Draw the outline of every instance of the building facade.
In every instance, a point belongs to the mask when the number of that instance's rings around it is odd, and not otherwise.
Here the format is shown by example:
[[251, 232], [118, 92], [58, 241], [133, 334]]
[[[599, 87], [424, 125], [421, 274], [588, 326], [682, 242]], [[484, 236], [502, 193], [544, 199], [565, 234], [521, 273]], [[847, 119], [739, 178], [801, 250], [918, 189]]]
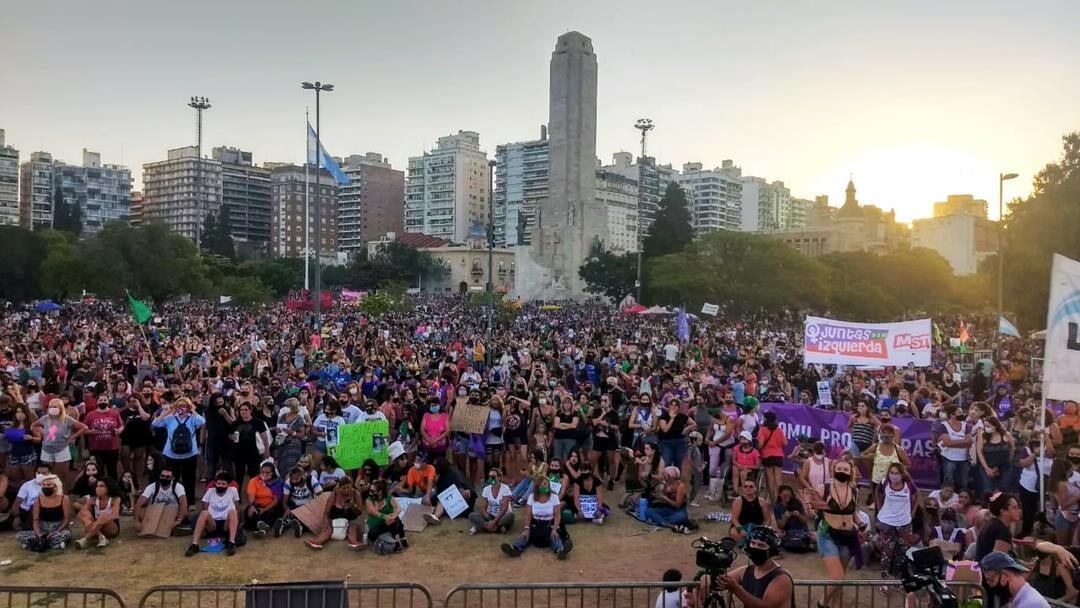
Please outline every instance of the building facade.
[[805, 225], [805, 216], [800, 223], [793, 221], [793, 200], [789, 190], [782, 181], [768, 182], [764, 177], [746, 176], [742, 178], [743, 184], [741, 205], [741, 229], [745, 231], [776, 230], [795, 228]]
[[946, 201], [935, 202], [933, 206], [933, 217], [938, 218], [956, 215], [966, 215], [988, 219], [988, 204], [986, 200], [980, 199], [975, 199], [973, 195], [969, 194], [947, 195]]
[[98, 232], [110, 221], [128, 222], [130, 213], [132, 181], [130, 170], [125, 166], [101, 163], [100, 154], [82, 149], [82, 166], [70, 165], [57, 161], [54, 166], [55, 185], [67, 205], [78, 205], [82, 213], [82, 226], [84, 235]]
[[143, 214], [144, 212], [142, 191], [133, 191], [131, 194], [131, 210], [129, 216], [129, 225], [133, 227], [140, 227], [143, 223]]
[[[452, 243], [446, 240], [418, 233], [388, 234], [377, 240], [369, 241], [366, 245], [370, 259], [375, 257], [381, 247], [395, 241], [428, 253], [445, 264], [449, 271], [448, 275], [434, 280], [420, 280], [413, 286], [424, 292], [447, 293], [473, 293], [485, 291], [488, 277], [488, 255], [486, 234], [475, 228], [463, 243]], [[496, 247], [492, 251], [492, 280], [494, 291], [501, 294], [509, 291], [514, 287], [515, 275], [515, 252], [509, 248]]]
[[742, 217], [743, 185], [741, 171], [731, 160], [723, 160], [721, 166], [710, 170], [704, 170], [701, 163], [684, 163], [682, 174], [676, 174], [673, 179], [687, 192], [692, 193], [692, 197], [688, 197], [692, 224], [695, 234], [701, 234], [717, 230], [739, 230], [742, 225]]
[[638, 208], [639, 194], [637, 181], [619, 174], [600, 169], [596, 173], [596, 200], [607, 209], [608, 238], [604, 245], [605, 250], [617, 254], [637, 252], [639, 247], [639, 227]]
[[350, 155], [343, 160], [342, 169], [350, 177], [351, 183], [339, 186], [339, 201], [337, 211], [338, 250], [352, 258], [363, 250], [366, 243], [390, 232], [401, 233], [404, 229], [405, 175], [403, 171], [395, 170], [381, 154], [369, 152], [363, 155]]
[[[308, 166], [306, 177], [304, 167], [297, 165], [276, 166], [271, 173], [271, 190], [272, 202], [270, 254], [275, 257], [305, 257], [306, 248], [311, 248], [310, 255], [314, 257], [316, 213], [320, 219], [320, 256], [323, 264], [337, 264], [337, 210], [338, 197], [337, 186], [329, 172], [323, 169], [317, 191], [314, 178], [316, 169], [314, 165]], [[306, 216], [305, 211], [305, 197], [308, 197]]]
[[20, 224], [25, 228], [37, 230], [51, 227], [53, 223], [53, 207], [55, 199], [55, 161], [50, 153], [37, 151], [31, 154], [30, 160], [23, 163], [20, 168]]
[[[654, 220], [659, 207], [659, 203], [666, 191], [668, 183], [676, 181], [679, 174], [670, 164], [659, 165], [654, 157], [637, 158], [636, 163], [631, 152], [622, 151], [614, 154], [612, 164], [601, 167], [604, 171], [621, 175], [638, 182], [638, 214], [641, 237], [647, 234]], [[688, 207], [692, 209], [694, 201], [694, 193], [684, 187]]]
[[155, 221], [163, 223], [172, 231], [194, 240], [201, 232], [207, 216], [211, 213], [218, 214], [221, 206], [222, 190], [222, 167], [220, 162], [212, 159], [199, 159], [196, 145], [169, 150], [167, 160], [143, 164], [143, 221]]
[[238, 251], [242, 252], [242, 257], [257, 257], [268, 253], [271, 230], [271, 170], [253, 165], [252, 153], [231, 147], [215, 147], [212, 151], [212, 158], [221, 164], [221, 217], [225, 218]]
[[464, 242], [472, 225], [486, 225], [489, 202], [488, 156], [479, 147], [479, 134], [472, 131], [460, 131], [456, 134], [439, 138], [435, 149], [420, 156], [410, 158], [406, 177], [404, 227], [406, 232], [421, 233], [455, 242]]
[[512, 143], [496, 146], [495, 195], [493, 213], [495, 246], [502, 247], [527, 246], [532, 244], [532, 234], [535, 227], [537, 210], [543, 208], [548, 196], [548, 183], [550, 168], [549, 145], [546, 126], [542, 126], [539, 140]]
[[20, 225], [19, 172], [19, 151], [5, 143], [5, 131], [0, 128], [0, 225]]

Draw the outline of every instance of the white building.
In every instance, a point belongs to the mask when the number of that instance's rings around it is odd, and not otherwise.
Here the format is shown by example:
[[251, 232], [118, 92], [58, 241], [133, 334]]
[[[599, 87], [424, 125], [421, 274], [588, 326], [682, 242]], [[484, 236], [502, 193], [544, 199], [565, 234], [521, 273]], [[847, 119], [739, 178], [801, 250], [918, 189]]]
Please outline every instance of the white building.
[[[200, 160], [196, 145], [169, 150], [167, 160], [143, 164], [143, 221], [158, 221], [163, 223], [172, 231], [192, 239], [199, 235], [209, 213], [219, 214], [222, 198], [222, 167], [219, 161], [204, 158]], [[196, 198], [197, 181], [199, 186]]]
[[[637, 182], [638, 186], [638, 218], [642, 237], [647, 233], [653, 222], [661, 200], [669, 183], [676, 180], [678, 173], [670, 164], [658, 165], [654, 157], [638, 158], [635, 163], [633, 154], [624, 151], [613, 154], [613, 163], [602, 167], [603, 171], [617, 174]], [[688, 206], [693, 207], [693, 192], [684, 188]]]
[[130, 170], [124, 166], [101, 163], [100, 154], [84, 148], [82, 152], [82, 166], [70, 165], [57, 161], [54, 166], [55, 185], [60, 191], [66, 205], [77, 204], [81, 211], [83, 233], [91, 234], [100, 231], [106, 223], [113, 221], [129, 222], [132, 182]]
[[688, 195], [693, 228], [696, 235], [721, 229], [730, 230], [740, 230], [742, 223], [741, 211], [742, 201], [742, 188], [741, 169], [733, 164], [732, 160], [724, 160], [721, 167], [717, 167], [711, 170], [703, 170], [701, 162], [684, 163], [682, 172], [673, 178], [686, 191], [692, 194], [692, 201]]
[[460, 131], [455, 135], [440, 137], [434, 150], [409, 159], [405, 197], [405, 231], [425, 234], [457, 242], [464, 242], [472, 225], [486, 225], [489, 201], [488, 161], [486, 153], [479, 149], [479, 134], [472, 131]]
[[496, 247], [511, 247], [521, 245], [530, 245], [536, 221], [536, 212], [547, 199], [550, 166], [549, 145], [546, 126], [541, 126], [540, 139], [499, 145], [496, 149], [496, 164], [494, 210], [494, 237]]
[[935, 250], [949, 262], [955, 274], [962, 276], [974, 275], [977, 271], [979, 262], [998, 250], [998, 225], [983, 217], [966, 213], [956, 213], [945, 216], [914, 220], [912, 224], [911, 243], [912, 247], [923, 247]]
[[53, 211], [55, 184], [55, 163], [52, 155], [47, 152], [32, 152], [30, 159], [20, 166], [20, 222], [23, 227], [30, 229], [50, 228], [53, 224]]
[[804, 223], [797, 225], [792, 221], [795, 215], [790, 191], [782, 181], [769, 182], [764, 178], [745, 175], [742, 179], [741, 216], [741, 229], [745, 231], [778, 230], [801, 227]]
[[0, 225], [20, 225], [19, 184], [19, 151], [13, 147], [5, 145], [5, 137], [4, 130], [0, 128]]
[[639, 189], [637, 181], [619, 174], [600, 169], [596, 175], [596, 199], [607, 209], [608, 237], [604, 244], [605, 250], [616, 254], [637, 252], [638, 248], [639, 217], [638, 206]]

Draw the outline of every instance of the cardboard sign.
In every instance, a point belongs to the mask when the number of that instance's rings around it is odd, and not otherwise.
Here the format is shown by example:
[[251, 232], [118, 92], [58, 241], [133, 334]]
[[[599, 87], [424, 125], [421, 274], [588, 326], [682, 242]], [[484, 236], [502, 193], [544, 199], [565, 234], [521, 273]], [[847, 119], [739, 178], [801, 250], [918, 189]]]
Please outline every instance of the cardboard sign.
[[309, 530], [314, 534], [317, 535], [321, 532], [324, 526], [324, 514], [326, 510], [326, 503], [332, 499], [332, 492], [324, 492], [317, 496], [312, 500], [298, 508], [290, 512], [297, 519]]
[[820, 405], [830, 406], [833, 405], [830, 386], [827, 380], [817, 381], [818, 403]]
[[421, 532], [426, 528], [428, 524], [424, 517], [425, 514], [434, 514], [434, 508], [420, 504], [409, 504], [408, 508], [402, 507], [402, 512], [401, 519], [404, 529], [408, 532]]
[[581, 514], [584, 519], [592, 519], [595, 517], [598, 507], [598, 497], [594, 495], [580, 495], [579, 500]]
[[141, 529], [138, 534], [139, 537], [152, 536], [163, 538], [170, 538], [178, 513], [178, 507], [172, 504], [168, 505], [155, 503], [147, 506], [144, 511]]
[[458, 405], [454, 410], [450, 423], [450, 431], [474, 434], [482, 434], [486, 432], [487, 421], [490, 413], [490, 408], [486, 406], [468, 405]]
[[394, 498], [398, 503], [403, 514], [408, 508], [414, 505], [417, 506], [423, 506], [422, 504], [423, 498], [403, 497], [395, 496]]
[[439, 502], [443, 507], [451, 519], [455, 519], [459, 515], [463, 513], [468, 509], [468, 505], [464, 498], [456, 486], [451, 486], [438, 495]]
[[389, 424], [387, 420], [376, 420], [342, 425], [338, 427], [338, 445], [333, 448], [332, 454], [340, 467], [346, 471], [359, 469], [365, 460], [371, 457], [379, 466], [386, 466], [389, 462]]

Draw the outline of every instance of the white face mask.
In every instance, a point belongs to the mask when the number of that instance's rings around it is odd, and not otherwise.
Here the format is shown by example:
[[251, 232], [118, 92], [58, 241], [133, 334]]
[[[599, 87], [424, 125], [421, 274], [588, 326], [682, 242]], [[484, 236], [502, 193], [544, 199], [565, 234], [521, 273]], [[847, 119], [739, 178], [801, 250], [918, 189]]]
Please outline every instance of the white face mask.
[[51, 407], [49, 408], [48, 409], [48, 414], [55, 417], [60, 415], [60, 409], [56, 407]]
[[39, 473], [35, 475], [35, 480], [38, 485], [40, 485], [44, 480], [46, 476], [45, 474], [41, 474]]

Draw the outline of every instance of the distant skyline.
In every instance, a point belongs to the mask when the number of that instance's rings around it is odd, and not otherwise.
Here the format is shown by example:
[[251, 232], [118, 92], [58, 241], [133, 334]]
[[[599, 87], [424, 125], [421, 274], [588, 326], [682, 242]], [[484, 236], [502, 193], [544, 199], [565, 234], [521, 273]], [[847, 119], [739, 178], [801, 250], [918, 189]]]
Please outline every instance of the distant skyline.
[[1061, 135], [1080, 128], [1080, 79], [1078, 75], [1080, 2], [1057, 0], [1030, 5], [993, 1], [870, 3], [852, 1], [771, 3], [592, 1], [529, 2], [402, 0], [386, 3], [333, 0], [316, 4], [277, 0], [220, 2], [138, 3], [110, 0], [88, 3], [45, 0], [0, 8], [5, 27], [0, 126], [24, 162], [39, 149], [67, 162], [80, 163], [82, 147], [102, 153], [102, 162], [126, 164], [140, 187], [143, 163], [165, 159], [167, 149], [195, 144], [195, 112], [185, 105], [192, 95], [207, 96], [214, 106], [204, 114], [204, 154], [222, 144], [252, 151], [256, 161], [303, 162], [305, 105], [314, 113], [313, 95], [300, 89], [301, 80], [332, 82], [337, 88], [322, 101], [324, 146], [336, 157], [378, 151], [404, 171], [408, 158], [433, 148], [438, 137], [462, 130], [477, 131], [490, 158], [499, 144], [537, 138], [548, 113], [548, 63], [558, 35], [574, 29], [592, 38], [599, 65], [598, 154], [605, 165], [616, 151], [641, 152], [633, 121], [646, 116], [658, 125], [649, 137], [649, 154], [678, 168], [690, 161], [713, 167], [730, 157], [746, 174], [782, 181], [801, 199], [825, 193], [836, 207], [851, 173], [861, 202], [895, 210], [902, 221], [931, 216], [933, 203], [960, 192], [988, 200], [992, 219], [997, 217], [997, 173], [1018, 172], [1021, 178], [1006, 184], [1006, 199], [1028, 195], [1034, 173], [1061, 156]]

